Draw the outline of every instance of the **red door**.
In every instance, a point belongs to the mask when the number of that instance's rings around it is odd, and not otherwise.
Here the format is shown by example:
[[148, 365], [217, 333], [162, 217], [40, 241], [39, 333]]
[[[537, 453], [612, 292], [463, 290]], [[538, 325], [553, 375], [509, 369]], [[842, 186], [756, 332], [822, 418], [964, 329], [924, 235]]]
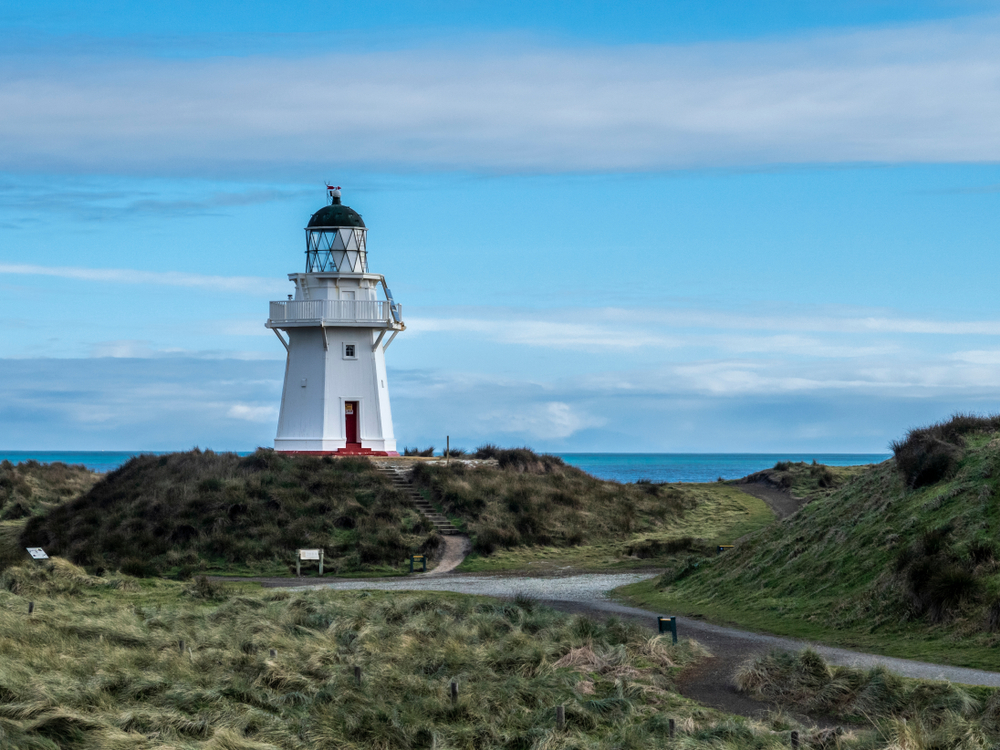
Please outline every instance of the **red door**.
[[348, 445], [359, 445], [357, 425], [358, 402], [354, 401], [349, 401], [345, 403], [345, 417], [346, 441]]

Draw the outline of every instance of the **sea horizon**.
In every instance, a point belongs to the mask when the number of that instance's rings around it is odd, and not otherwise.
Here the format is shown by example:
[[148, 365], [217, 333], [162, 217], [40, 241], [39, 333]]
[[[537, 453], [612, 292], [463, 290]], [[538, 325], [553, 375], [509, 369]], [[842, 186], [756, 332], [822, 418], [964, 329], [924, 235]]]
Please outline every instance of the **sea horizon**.
[[[569, 452], [551, 454], [600, 479], [625, 483], [646, 480], [654, 482], [706, 482], [737, 479], [774, 466], [778, 461], [813, 462], [835, 466], [844, 466], [879, 463], [891, 457], [890, 453], [783, 452], [767, 453], [632, 453]], [[0, 451], [0, 461], [7, 460], [14, 464], [32, 460], [42, 463], [60, 462], [72, 465], [84, 465], [90, 470], [105, 473], [116, 469], [136, 455], [162, 455], [176, 451]], [[249, 455], [254, 451], [215, 451]]]

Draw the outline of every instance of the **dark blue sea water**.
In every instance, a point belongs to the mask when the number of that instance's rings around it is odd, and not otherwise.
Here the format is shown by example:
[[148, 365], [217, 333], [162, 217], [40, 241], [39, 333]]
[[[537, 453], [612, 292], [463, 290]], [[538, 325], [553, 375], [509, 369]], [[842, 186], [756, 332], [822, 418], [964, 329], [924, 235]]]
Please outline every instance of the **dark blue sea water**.
[[889, 458], [891, 454], [824, 454], [820, 453], [754, 454], [622, 454], [597, 453], [558, 454], [564, 461], [602, 479], [623, 482], [633, 482], [642, 479], [658, 482], [709, 482], [719, 479], [735, 479], [772, 467], [779, 461], [805, 462], [810, 463], [814, 460], [824, 465], [843, 466], [879, 463]]
[[[557, 454], [568, 463], [602, 479], [629, 482], [646, 479], [656, 482], [711, 482], [718, 478], [735, 479], [773, 466], [777, 461], [803, 461], [838, 466], [878, 463], [889, 458], [888, 454], [633, 454], [588, 453]], [[14, 463], [31, 460], [47, 463], [58, 461], [69, 464], [82, 464], [95, 471], [104, 472], [113, 470], [133, 456], [145, 452], [60, 452], [0, 451], [0, 460], [8, 460]]]

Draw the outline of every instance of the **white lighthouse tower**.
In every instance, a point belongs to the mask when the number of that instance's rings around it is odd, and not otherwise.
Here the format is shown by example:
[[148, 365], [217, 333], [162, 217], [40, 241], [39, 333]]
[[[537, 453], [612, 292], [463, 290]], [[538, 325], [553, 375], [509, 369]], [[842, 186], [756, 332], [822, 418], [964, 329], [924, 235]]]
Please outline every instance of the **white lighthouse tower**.
[[398, 455], [391, 417], [384, 351], [404, 326], [399, 305], [395, 303], [382, 275], [369, 272], [366, 250], [366, 227], [359, 213], [342, 204], [340, 189], [328, 186], [330, 204], [313, 214], [306, 228], [306, 272], [288, 274], [296, 289], [287, 301], [270, 301], [270, 315], [266, 325], [273, 330], [287, 351], [286, 369], [275, 446], [277, 451], [316, 454], [368, 455]]

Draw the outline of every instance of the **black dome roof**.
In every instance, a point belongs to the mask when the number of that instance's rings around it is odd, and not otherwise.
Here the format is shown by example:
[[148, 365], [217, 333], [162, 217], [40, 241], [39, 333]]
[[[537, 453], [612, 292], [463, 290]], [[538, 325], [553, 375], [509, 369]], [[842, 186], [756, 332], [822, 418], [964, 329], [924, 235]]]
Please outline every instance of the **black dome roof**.
[[307, 228], [330, 227], [365, 227], [362, 217], [355, 211], [349, 207], [339, 203], [339, 198], [336, 203], [324, 207], [313, 214], [308, 223]]

